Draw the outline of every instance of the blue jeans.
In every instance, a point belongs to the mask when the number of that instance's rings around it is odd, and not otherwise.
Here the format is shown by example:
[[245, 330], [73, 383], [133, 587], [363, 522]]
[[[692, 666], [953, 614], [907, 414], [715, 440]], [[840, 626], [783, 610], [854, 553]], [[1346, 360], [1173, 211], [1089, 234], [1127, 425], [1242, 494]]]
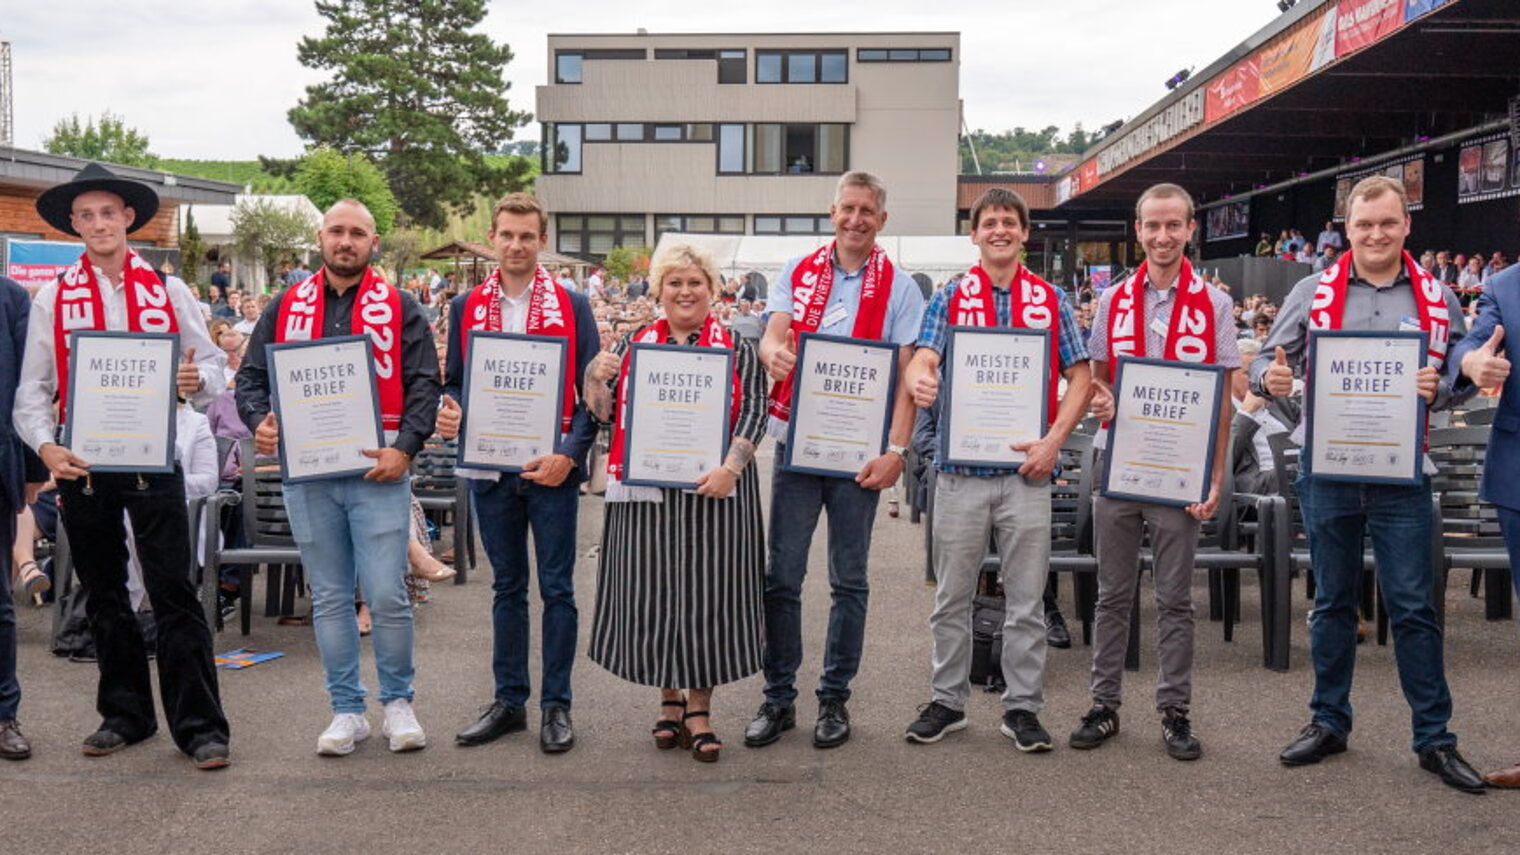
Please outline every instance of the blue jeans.
[[1370, 533], [1378, 583], [1391, 625], [1401, 687], [1411, 709], [1414, 751], [1457, 742], [1447, 728], [1453, 706], [1444, 672], [1442, 635], [1431, 598], [1433, 589], [1431, 488], [1427, 477], [1418, 487], [1338, 482], [1301, 474], [1297, 483], [1316, 585], [1315, 606], [1310, 625], [1310, 646], [1316, 681], [1310, 706], [1314, 722], [1344, 737], [1351, 732], [1353, 715], [1350, 699], [1357, 645], [1356, 637], [1363, 570], [1363, 532]]
[[493, 569], [493, 668], [496, 700], [510, 706], [524, 706], [532, 693], [528, 665], [530, 634], [527, 593], [530, 571], [527, 536], [531, 527], [536, 558], [540, 598], [543, 603], [541, 708], [571, 706], [571, 674], [576, 652], [578, 617], [574, 596], [574, 567], [579, 494], [579, 484], [570, 479], [556, 487], [544, 487], [505, 472], [498, 481], [471, 481], [481, 538]]
[[285, 485], [285, 502], [312, 596], [313, 625], [334, 713], [364, 713], [366, 692], [360, 681], [360, 642], [355, 610], [355, 588], [357, 583], [372, 614], [372, 637], [381, 703], [413, 697], [413, 614], [404, 583], [410, 519], [410, 477], [394, 482], [370, 482], [358, 476]]
[[[1495, 506], [1506, 542], [1507, 548], [1510, 558], [1510, 565], [1512, 580], [1517, 596], [1520, 597], [1520, 567], [1516, 563], [1516, 557], [1520, 555], [1520, 511], [1502, 506]], [[1520, 618], [1520, 612], [1517, 612], [1517, 618]]]
[[817, 695], [820, 700], [849, 700], [849, 685], [858, 670], [862, 651], [869, 589], [867, 560], [880, 491], [863, 489], [854, 480], [788, 472], [779, 465], [781, 451], [774, 469], [765, 593], [765, 697], [774, 704], [790, 707], [798, 696], [793, 682], [803, 654], [801, 631], [801, 595], [811, 543], [821, 510], [828, 510], [828, 567], [832, 598], [824, 658], [824, 667]]

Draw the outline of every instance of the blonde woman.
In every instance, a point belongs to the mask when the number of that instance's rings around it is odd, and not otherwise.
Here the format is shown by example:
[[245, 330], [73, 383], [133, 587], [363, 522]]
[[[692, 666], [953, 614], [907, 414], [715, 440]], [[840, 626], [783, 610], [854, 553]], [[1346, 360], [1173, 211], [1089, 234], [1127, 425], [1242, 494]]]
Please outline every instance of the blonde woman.
[[[759, 672], [763, 663], [764, 537], [757, 475], [753, 471], [754, 452], [765, 432], [767, 396], [764, 372], [750, 343], [726, 331], [711, 311], [721, 279], [709, 255], [692, 245], [665, 245], [652, 261], [649, 290], [665, 316], [621, 339], [589, 365], [584, 386], [587, 406], [602, 422], [612, 422], [614, 434], [590, 657], [624, 680], [660, 688], [660, 716], [652, 733], [658, 748], [689, 747], [697, 761], [715, 762], [723, 745], [711, 729], [712, 688]], [[731, 443], [725, 461], [704, 475], [696, 490], [632, 487], [622, 483], [618, 447], [625, 416], [626, 370], [631, 342], [713, 347], [734, 351], [734, 406], [730, 419]]]

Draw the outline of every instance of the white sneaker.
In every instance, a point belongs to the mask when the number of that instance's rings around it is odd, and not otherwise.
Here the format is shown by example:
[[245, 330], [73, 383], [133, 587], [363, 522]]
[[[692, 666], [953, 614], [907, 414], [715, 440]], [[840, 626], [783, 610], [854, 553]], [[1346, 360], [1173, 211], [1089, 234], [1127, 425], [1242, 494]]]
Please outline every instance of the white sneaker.
[[384, 705], [385, 716], [382, 732], [389, 740], [389, 747], [392, 752], [401, 752], [422, 749], [426, 744], [425, 733], [418, 722], [410, 702], [404, 699], [396, 699]]
[[318, 739], [317, 754], [328, 756], [344, 756], [353, 752], [357, 743], [367, 739], [371, 732], [371, 727], [364, 715], [352, 713], [340, 713], [335, 715], [331, 723]]

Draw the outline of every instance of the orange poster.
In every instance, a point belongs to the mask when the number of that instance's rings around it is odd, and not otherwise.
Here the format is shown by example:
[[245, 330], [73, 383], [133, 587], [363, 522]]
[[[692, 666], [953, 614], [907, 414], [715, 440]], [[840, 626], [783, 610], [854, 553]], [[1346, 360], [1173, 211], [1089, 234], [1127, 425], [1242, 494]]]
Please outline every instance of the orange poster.
[[1254, 55], [1240, 62], [1214, 79], [1206, 86], [1205, 121], [1214, 122], [1241, 109], [1258, 99], [1261, 93], [1259, 70]]
[[1260, 96], [1266, 97], [1286, 88], [1334, 59], [1336, 27], [1336, 7], [1332, 6], [1315, 23], [1310, 23], [1264, 47], [1257, 54]]

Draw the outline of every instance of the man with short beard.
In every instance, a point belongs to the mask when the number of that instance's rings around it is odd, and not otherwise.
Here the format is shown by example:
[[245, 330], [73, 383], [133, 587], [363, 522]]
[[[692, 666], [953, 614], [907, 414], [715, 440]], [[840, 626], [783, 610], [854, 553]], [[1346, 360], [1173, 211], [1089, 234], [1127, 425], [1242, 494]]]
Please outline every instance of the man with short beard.
[[319, 755], [346, 755], [371, 734], [360, 670], [359, 630], [355, 610], [355, 584], [361, 586], [373, 617], [373, 645], [384, 717], [383, 731], [393, 752], [421, 749], [427, 742], [413, 710], [413, 615], [404, 582], [410, 514], [409, 465], [434, 429], [439, 390], [437, 355], [423, 310], [412, 296], [384, 281], [369, 262], [380, 241], [372, 215], [361, 202], [343, 199], [328, 209], [316, 236], [325, 265], [313, 276], [275, 297], [257, 321], [236, 380], [237, 405], [261, 455], [277, 453], [280, 426], [271, 408], [267, 344], [364, 334], [372, 344], [382, 425], [388, 446], [363, 452], [376, 463], [366, 474], [285, 484], [285, 503], [312, 595], [313, 623], [334, 717], [317, 741]]
[[[165, 284], [127, 243], [127, 235], [145, 226], [158, 210], [159, 198], [150, 186], [118, 177], [97, 164], [90, 164], [69, 182], [43, 193], [36, 202], [38, 213], [55, 229], [82, 238], [86, 252], [58, 281], [42, 288], [33, 304], [13, 418], [16, 433], [36, 451], [58, 482], [61, 525], [68, 531], [74, 566], [86, 597], [86, 610], [98, 650], [100, 727], [81, 746], [86, 756], [105, 756], [151, 737], [157, 729], [147, 651], [127, 590], [128, 553], [124, 518], [130, 518], [146, 590], [156, 610], [156, 651], [161, 695], [174, 741], [203, 770], [228, 766], [229, 728], [220, 703], [209, 629], [190, 578], [190, 537], [183, 472], [90, 474], [90, 462], [56, 441], [57, 422], [66, 418], [71, 332], [102, 330], [177, 334], [184, 359], [175, 376], [178, 395], [204, 407], [225, 387], [222, 351], [211, 342], [194, 297], [183, 283]], [[54, 395], [59, 401], [60, 419], [54, 420]]]

